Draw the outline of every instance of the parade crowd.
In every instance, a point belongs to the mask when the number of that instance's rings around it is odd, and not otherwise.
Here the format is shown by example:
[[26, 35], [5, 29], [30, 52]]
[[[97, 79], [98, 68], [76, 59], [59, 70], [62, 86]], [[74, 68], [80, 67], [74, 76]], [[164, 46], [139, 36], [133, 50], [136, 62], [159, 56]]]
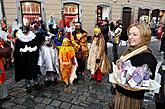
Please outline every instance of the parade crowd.
[[[21, 26], [17, 18], [14, 22], [12, 28], [8, 28], [8, 27], [4, 21], [1, 21], [0, 46], [2, 48], [4, 48], [7, 41], [12, 49], [10, 57], [0, 57], [0, 66], [2, 78], [0, 78], [1, 83], [0, 96], [1, 99], [4, 99], [8, 97], [8, 94], [5, 82], [6, 77], [5, 69], [11, 67], [9, 66], [14, 66], [15, 76], [15, 81], [18, 82], [25, 79], [26, 90], [28, 94], [32, 92], [32, 87], [33, 85], [36, 90], [40, 90], [40, 84], [38, 79], [38, 75], [41, 74], [44, 78], [44, 82], [47, 87], [58, 82], [63, 81], [67, 86], [72, 85], [80, 79], [84, 78], [85, 72], [85, 68], [89, 70], [91, 74], [91, 81], [95, 80], [101, 83], [103, 74], [109, 74], [110, 70], [114, 73], [115, 71], [120, 73], [119, 78], [119, 80], [113, 80], [117, 82], [112, 83], [112, 85], [115, 90], [115, 98], [114, 109], [142, 109], [142, 103], [146, 89], [140, 89], [143, 85], [148, 88], [150, 80], [154, 80], [157, 61], [152, 52], [148, 47], [150, 43], [151, 39], [151, 32], [150, 27], [147, 24], [139, 22], [133, 24], [127, 29], [128, 41], [128, 46], [126, 50], [122, 53], [120, 57], [118, 55], [118, 47], [122, 39], [120, 38], [122, 34], [123, 29], [121, 20], [117, 20], [115, 23], [111, 22], [111, 23], [105, 18], [104, 20], [98, 19], [94, 28], [93, 33], [91, 37], [91, 43], [89, 48], [87, 45], [87, 33], [82, 27], [81, 22], [67, 21], [63, 19], [57, 25], [52, 15], [46, 24], [41, 18], [38, 20], [30, 22], [25, 25]], [[107, 43], [109, 42], [113, 44], [112, 51], [114, 57], [111, 64], [107, 56]], [[142, 69], [134, 69], [142, 66], [145, 69], [147, 69], [145, 73], [140, 71]], [[139, 89], [135, 88], [135, 86], [139, 86]], [[30, 82], [33, 80], [34, 85]], [[161, 103], [159, 105], [163, 106]]]

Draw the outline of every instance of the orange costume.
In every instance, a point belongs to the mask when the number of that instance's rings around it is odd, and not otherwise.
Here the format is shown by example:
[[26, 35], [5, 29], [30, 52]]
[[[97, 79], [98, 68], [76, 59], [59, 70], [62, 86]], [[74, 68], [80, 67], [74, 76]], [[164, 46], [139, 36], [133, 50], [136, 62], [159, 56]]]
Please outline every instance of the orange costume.
[[61, 75], [64, 82], [68, 85], [70, 83], [71, 85], [73, 81], [76, 77], [77, 79], [75, 72], [77, 67], [77, 63], [75, 57], [75, 51], [73, 47], [68, 45], [70, 44], [69, 43], [68, 38], [64, 38], [62, 45], [59, 51], [60, 68]]

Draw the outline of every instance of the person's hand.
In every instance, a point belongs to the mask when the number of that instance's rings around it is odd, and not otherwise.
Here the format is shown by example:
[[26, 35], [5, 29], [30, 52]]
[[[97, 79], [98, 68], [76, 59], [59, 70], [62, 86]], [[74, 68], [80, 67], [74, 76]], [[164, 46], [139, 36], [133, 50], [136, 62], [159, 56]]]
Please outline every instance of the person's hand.
[[100, 63], [100, 59], [96, 59], [96, 63]]

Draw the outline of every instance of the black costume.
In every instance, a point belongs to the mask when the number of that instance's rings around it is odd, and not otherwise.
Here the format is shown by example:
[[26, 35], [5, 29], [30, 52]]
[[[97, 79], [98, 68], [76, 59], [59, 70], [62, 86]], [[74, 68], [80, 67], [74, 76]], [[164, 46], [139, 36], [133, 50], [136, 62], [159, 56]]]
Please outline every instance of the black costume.
[[28, 35], [25, 35], [23, 34], [21, 28], [18, 32], [18, 37], [16, 41], [14, 53], [14, 57], [15, 71], [15, 81], [17, 82], [25, 78], [27, 85], [29, 81], [30, 82], [31, 79], [37, 80], [37, 74], [39, 71], [39, 69], [37, 65], [39, 56], [39, 48], [44, 39], [44, 38], [41, 33], [36, 33], [36, 35], [31, 31], [29, 31]]

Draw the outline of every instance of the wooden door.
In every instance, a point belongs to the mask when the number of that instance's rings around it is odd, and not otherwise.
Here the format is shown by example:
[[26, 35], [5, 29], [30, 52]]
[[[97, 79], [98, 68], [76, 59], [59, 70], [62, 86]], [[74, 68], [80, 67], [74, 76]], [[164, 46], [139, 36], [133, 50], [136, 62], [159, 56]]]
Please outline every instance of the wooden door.
[[127, 33], [127, 28], [130, 26], [131, 22], [131, 8], [127, 7], [124, 7], [123, 10], [122, 22], [123, 26], [123, 31], [121, 36], [121, 40], [125, 40], [125, 42], [128, 38]]

